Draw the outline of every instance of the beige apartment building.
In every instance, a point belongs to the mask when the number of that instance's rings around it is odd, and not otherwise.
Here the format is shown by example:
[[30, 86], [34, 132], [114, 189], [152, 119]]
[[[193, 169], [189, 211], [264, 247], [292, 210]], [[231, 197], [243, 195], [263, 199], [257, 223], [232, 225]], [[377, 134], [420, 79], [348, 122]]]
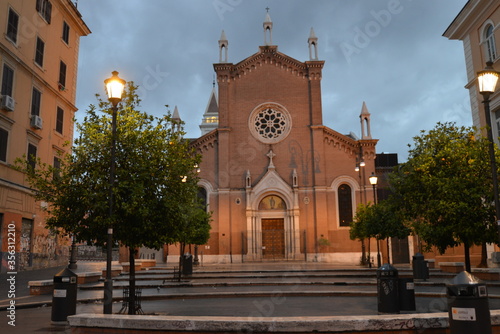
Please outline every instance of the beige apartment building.
[[[465, 86], [469, 91], [473, 121], [473, 125], [478, 128], [485, 127], [486, 124], [484, 111], [482, 104], [483, 98], [479, 92], [477, 82], [477, 72], [482, 71], [486, 66], [487, 61], [493, 61], [493, 67], [496, 71], [500, 71], [500, 44], [497, 43], [500, 41], [500, 2], [493, 0], [469, 0], [461, 11], [442, 35], [452, 40], [459, 40], [463, 42], [467, 79]], [[497, 85], [497, 90], [491, 97], [490, 107], [492, 112], [492, 125], [494, 132], [494, 137], [497, 142], [500, 135], [500, 90]]]
[[68, 241], [51, 235], [45, 227], [43, 208], [45, 203], [36, 202], [23, 174], [14, 170], [13, 166], [15, 159], [24, 155], [40, 158], [42, 162], [58, 166], [58, 153], [65, 153], [70, 148], [64, 144], [73, 140], [73, 114], [77, 111], [75, 104], [79, 45], [80, 37], [91, 34], [73, 2], [69, 0], [9, 0], [0, 2], [0, 143], [0, 252], [2, 260], [1, 272], [8, 271], [7, 252], [13, 244], [16, 252], [16, 270], [21, 270], [65, 263], [69, 252]]
[[[477, 129], [482, 129], [484, 136], [486, 136], [485, 128], [486, 124], [485, 112], [483, 104], [483, 97], [479, 92], [477, 80], [477, 72], [484, 70], [488, 61], [493, 63], [493, 67], [496, 71], [500, 71], [500, 44], [498, 44], [500, 40], [500, 3], [496, 0], [469, 0], [444, 32], [443, 36], [451, 40], [459, 40], [463, 42], [467, 79], [464, 87], [469, 90], [470, 102], [473, 124]], [[497, 144], [500, 136], [500, 88], [497, 84], [497, 89], [495, 93], [490, 96], [490, 103], [493, 137]], [[493, 244], [488, 247], [488, 253], [495, 251]], [[446, 253], [456, 252], [461, 253], [461, 249], [457, 248]], [[477, 259], [480, 250], [474, 249], [475, 257]]]

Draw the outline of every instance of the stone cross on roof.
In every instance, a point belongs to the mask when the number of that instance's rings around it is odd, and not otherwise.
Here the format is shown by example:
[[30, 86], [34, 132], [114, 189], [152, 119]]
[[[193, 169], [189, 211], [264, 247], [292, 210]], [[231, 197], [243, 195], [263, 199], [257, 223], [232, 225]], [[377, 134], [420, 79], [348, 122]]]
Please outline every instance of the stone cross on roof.
[[272, 148], [267, 155], [266, 153], [266, 156], [268, 156], [270, 160], [269, 164], [268, 169], [274, 169], [275, 167], [273, 163], [273, 159], [276, 155], [272, 150]]

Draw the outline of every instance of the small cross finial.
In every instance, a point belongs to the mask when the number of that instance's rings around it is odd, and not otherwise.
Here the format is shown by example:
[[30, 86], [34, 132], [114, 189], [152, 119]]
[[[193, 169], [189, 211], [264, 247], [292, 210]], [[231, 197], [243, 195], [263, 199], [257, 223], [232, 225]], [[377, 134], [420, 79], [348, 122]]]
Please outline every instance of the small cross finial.
[[270, 160], [268, 168], [275, 168], [274, 164], [273, 163], [273, 158], [277, 155], [271, 150], [273, 149], [271, 149], [268, 154], [266, 154], [269, 158]]
[[268, 7], [265, 8], [267, 13], [268, 13], [270, 8]]

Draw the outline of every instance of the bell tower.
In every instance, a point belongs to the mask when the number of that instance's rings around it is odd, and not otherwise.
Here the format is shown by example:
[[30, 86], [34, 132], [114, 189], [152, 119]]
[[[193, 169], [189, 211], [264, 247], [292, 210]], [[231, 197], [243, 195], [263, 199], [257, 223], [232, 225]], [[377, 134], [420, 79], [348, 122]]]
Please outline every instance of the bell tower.
[[[264, 45], [273, 45], [272, 42], [272, 31], [273, 23], [270, 17], [269, 12], [269, 7], [265, 9], [267, 10], [267, 11], [265, 19], [263, 23], [264, 33]], [[267, 38], [269, 32], [269, 40], [268, 42]]]

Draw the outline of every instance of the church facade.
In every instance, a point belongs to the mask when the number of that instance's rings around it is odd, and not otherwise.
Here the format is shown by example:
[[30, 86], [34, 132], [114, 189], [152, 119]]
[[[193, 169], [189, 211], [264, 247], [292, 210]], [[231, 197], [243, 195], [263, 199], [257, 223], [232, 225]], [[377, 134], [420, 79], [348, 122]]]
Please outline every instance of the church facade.
[[321, 81], [324, 61], [318, 60], [317, 39], [312, 28], [308, 41], [310, 60], [300, 61], [280, 52], [272, 42], [272, 22], [268, 13], [264, 22], [264, 45], [260, 46], [258, 52], [236, 63], [228, 62], [228, 41], [224, 32], [219, 40], [220, 60], [214, 66], [217, 84], [213, 91], [201, 124], [202, 136], [192, 141], [192, 146], [203, 156], [200, 168], [200, 191], [213, 218], [210, 241], [198, 249], [204, 261], [226, 263], [274, 260], [298, 260], [353, 264], [359, 264], [361, 257], [361, 243], [349, 239], [349, 224], [359, 203], [367, 203], [374, 200], [374, 189], [367, 178], [375, 171], [376, 146], [377, 140], [372, 138], [370, 128], [370, 115], [364, 103], [360, 115], [361, 139], [352, 134], [345, 135], [323, 125]]

